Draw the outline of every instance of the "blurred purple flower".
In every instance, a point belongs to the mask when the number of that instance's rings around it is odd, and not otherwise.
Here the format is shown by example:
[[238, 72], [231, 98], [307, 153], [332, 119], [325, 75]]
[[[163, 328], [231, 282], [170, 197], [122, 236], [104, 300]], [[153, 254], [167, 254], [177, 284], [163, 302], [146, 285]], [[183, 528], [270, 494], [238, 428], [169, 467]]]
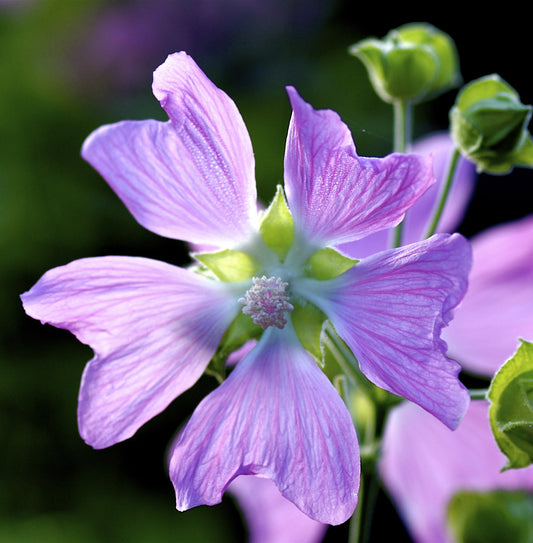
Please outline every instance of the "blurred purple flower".
[[239, 476], [228, 487], [229, 493], [235, 496], [246, 520], [249, 534], [249, 543], [319, 543], [325, 534], [327, 526], [308, 517], [282, 496], [272, 481], [263, 478], [250, 476]]
[[468, 411], [458, 429], [452, 432], [415, 405], [409, 402], [405, 402], [391, 411], [386, 425], [380, 469], [380, 473], [389, 492], [416, 543], [455, 543], [447, 528], [447, 509], [450, 499], [460, 491], [526, 490], [533, 493], [533, 467], [517, 470], [500, 471], [505, 463], [505, 456], [500, 452], [492, 434], [488, 418], [488, 402], [479, 400], [471, 403]]
[[126, 121], [98, 128], [84, 143], [82, 154], [108, 182], [140, 224], [157, 234], [194, 243], [247, 252], [260, 269], [254, 278], [229, 282], [148, 259], [117, 256], [83, 259], [49, 271], [22, 298], [28, 315], [70, 331], [96, 352], [84, 371], [79, 398], [78, 418], [81, 436], [96, 449], [106, 447], [128, 438], [201, 377], [227, 329], [242, 310], [264, 329], [256, 345], [235, 366], [227, 379], [200, 403], [171, 449], [169, 468], [179, 510], [219, 502], [228, 484], [238, 475], [259, 475], [273, 480], [282, 495], [313, 519], [334, 525], [345, 521], [355, 509], [359, 480], [359, 460], [357, 440], [350, 414], [331, 383], [299, 341], [289, 315], [293, 306], [311, 303], [325, 313], [358, 360], [362, 372], [377, 385], [416, 402], [453, 429], [467, 409], [469, 394], [456, 377], [460, 367], [447, 357], [440, 333], [465, 292], [471, 256], [468, 243], [459, 235], [439, 234], [425, 241], [365, 258], [339, 276], [324, 281], [309, 276], [304, 265], [316, 251], [361, 239], [372, 232], [394, 226], [434, 180], [429, 158], [396, 154], [380, 159], [358, 157], [348, 128], [332, 110], [315, 111], [292, 87], [287, 89], [293, 110], [285, 153], [285, 189], [294, 224], [294, 242], [284, 258], [266, 245], [259, 230], [252, 146], [245, 125], [234, 103], [204, 75], [188, 54], [176, 53], [154, 72], [153, 91], [171, 120]]
[[213, 68], [221, 64], [216, 59], [224, 57], [224, 65], [231, 66], [249, 58], [250, 53], [269, 55], [282, 34], [309, 33], [326, 18], [332, 7], [327, 1], [310, 3], [303, 0], [223, 0], [194, 0], [128, 0], [112, 4], [106, 3], [98, 7], [86, 23], [85, 29], [77, 33], [72, 58], [72, 67], [84, 85], [97, 85], [104, 79], [108, 88], [109, 84], [120, 87], [122, 91], [146, 85], [146, 74], [164, 59], [168, 51], [187, 50], [196, 58], [212, 61]]
[[506, 360], [512, 356], [520, 344], [519, 337], [533, 342], [533, 214], [521, 219], [492, 227], [474, 236], [471, 241], [473, 252], [473, 266], [469, 281], [468, 291], [449, 328], [444, 331], [443, 336], [453, 357], [458, 359], [467, 370], [490, 378]]

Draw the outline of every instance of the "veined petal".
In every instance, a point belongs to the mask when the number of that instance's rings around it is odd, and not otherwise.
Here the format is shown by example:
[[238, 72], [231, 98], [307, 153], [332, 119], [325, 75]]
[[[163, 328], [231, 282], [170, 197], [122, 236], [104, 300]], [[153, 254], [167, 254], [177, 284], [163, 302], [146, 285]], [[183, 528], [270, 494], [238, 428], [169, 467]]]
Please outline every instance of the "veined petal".
[[318, 543], [322, 540], [328, 525], [317, 522], [301, 512], [295, 505], [282, 496], [273, 482], [266, 478], [251, 476], [239, 476], [231, 482], [227, 490], [235, 496], [246, 521], [251, 543]]
[[533, 341], [533, 215], [519, 220], [493, 227], [477, 235], [471, 240], [473, 252], [473, 266], [470, 278], [468, 291], [449, 328], [445, 330], [443, 336], [449, 346], [449, 352], [461, 362], [465, 369], [490, 377], [509, 358], [514, 354], [519, 345], [519, 338]]
[[293, 110], [287, 141], [285, 156], [285, 189], [296, 227], [305, 238], [316, 245], [335, 245], [354, 241], [374, 232], [397, 225], [402, 219], [406, 211], [435, 181], [432, 171], [431, 158], [414, 155], [392, 154], [384, 158], [358, 157], [348, 128], [336, 113], [330, 110], [315, 110], [299, 97], [295, 89], [288, 87], [288, 92]]
[[131, 437], [141, 425], [159, 413], [180, 394], [194, 384], [202, 374], [215, 351], [222, 335], [239, 309], [235, 299], [217, 283], [183, 269], [150, 259], [127, 257], [101, 257], [78, 260], [47, 272], [22, 298], [25, 310], [32, 317], [72, 332], [82, 342], [91, 346], [96, 354], [85, 368], [79, 396], [78, 419], [81, 436], [93, 447], [102, 448]]
[[250, 140], [243, 121], [235, 105], [227, 95], [215, 86], [185, 52], [168, 56], [166, 62], [154, 72], [154, 93], [170, 116], [170, 122], [146, 121], [125, 121], [99, 128], [88, 137], [82, 148], [82, 156], [102, 175], [140, 224], [157, 234], [190, 242], [229, 247], [246, 242], [256, 227], [256, 192], [254, 176], [254, 158]]
[[[402, 226], [402, 245], [421, 241], [425, 237], [439, 195], [444, 186], [447, 174], [447, 170], [453, 149], [453, 143], [448, 133], [435, 133], [415, 143], [411, 149], [414, 154], [433, 157], [434, 176], [437, 182], [428, 189], [413, 205], [406, 213]], [[474, 190], [476, 179], [475, 164], [460, 156], [451, 189], [440, 221], [437, 227], [438, 232], [454, 232], [461, 222]], [[349, 257], [360, 259], [391, 247], [394, 234], [393, 230], [382, 230], [357, 241], [342, 245], [337, 248]]]
[[406, 402], [392, 410], [388, 418], [384, 434], [382, 454], [379, 466], [380, 474], [410, 533], [416, 543], [450, 543], [454, 541], [446, 526], [447, 509], [450, 499], [459, 491], [522, 490], [533, 491], [533, 467], [517, 470], [507, 470], [502, 473], [501, 468], [505, 462], [505, 457], [498, 448], [492, 434], [488, 418], [488, 401], [473, 401], [459, 427], [452, 432], [414, 404]]
[[361, 370], [373, 383], [393, 393], [411, 400], [424, 408], [453, 429], [457, 426], [468, 405], [470, 395], [457, 378], [460, 368], [459, 364], [445, 356], [446, 344], [440, 338], [441, 329], [452, 319], [452, 311], [462, 298], [466, 290], [468, 273], [472, 264], [469, 243], [460, 235], [438, 234], [425, 241], [380, 253], [362, 260], [344, 274], [319, 286], [323, 292], [316, 294], [308, 293], [308, 297], [327, 314], [338, 334], [348, 345], [357, 359]]
[[272, 327], [267, 329], [254, 349], [240, 361], [226, 380], [200, 403], [172, 450], [170, 462], [170, 476], [176, 490], [177, 509], [184, 510], [197, 505], [219, 503], [228, 484], [238, 475], [256, 475], [272, 479], [283, 496], [295, 504], [303, 513], [323, 523], [338, 524], [348, 519], [354, 511], [359, 483], [359, 455], [356, 435], [350, 415], [344, 403], [325, 375], [299, 343], [291, 326], [287, 324], [283, 330]]

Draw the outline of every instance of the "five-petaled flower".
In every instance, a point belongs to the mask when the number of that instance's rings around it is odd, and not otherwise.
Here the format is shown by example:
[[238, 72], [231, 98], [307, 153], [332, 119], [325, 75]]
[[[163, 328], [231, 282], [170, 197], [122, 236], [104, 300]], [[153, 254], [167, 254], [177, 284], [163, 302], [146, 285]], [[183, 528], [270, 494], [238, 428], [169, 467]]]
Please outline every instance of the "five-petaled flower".
[[430, 158], [395, 153], [384, 158], [359, 158], [348, 129], [333, 110], [314, 110], [290, 86], [287, 90], [293, 111], [285, 151], [285, 194], [280, 186], [270, 208], [258, 211], [254, 178], [254, 159], [249, 136], [234, 102], [208, 79], [187, 54], [172, 54], [154, 73], [153, 89], [170, 121], [126, 121], [99, 128], [85, 142], [81, 155], [99, 171], [142, 226], [161, 235], [212, 248], [210, 253], [195, 254], [195, 264], [185, 269], [149, 259], [117, 256], [82, 259], [47, 272], [21, 299], [29, 316], [68, 330], [93, 348], [95, 355], [85, 368], [80, 390], [78, 416], [81, 436], [95, 448], [104, 448], [127, 438], [198, 380], [214, 357], [240, 347], [246, 338], [258, 342], [235, 366], [224, 381], [199, 404], [170, 451], [169, 471], [176, 491], [178, 509], [219, 502], [228, 484], [239, 475], [251, 474], [272, 479], [283, 495], [309, 516], [324, 523], [338, 524], [350, 517], [356, 505], [359, 481], [359, 454], [356, 434], [348, 409], [320, 366], [316, 323], [328, 319], [355, 356], [362, 372], [375, 384], [416, 403], [454, 429], [467, 409], [469, 395], [458, 379], [459, 365], [445, 356], [446, 346], [439, 336], [465, 292], [471, 260], [469, 244], [461, 235], [438, 234], [422, 242], [382, 252], [356, 262], [336, 250], [371, 233], [398, 225], [407, 210], [434, 181]]

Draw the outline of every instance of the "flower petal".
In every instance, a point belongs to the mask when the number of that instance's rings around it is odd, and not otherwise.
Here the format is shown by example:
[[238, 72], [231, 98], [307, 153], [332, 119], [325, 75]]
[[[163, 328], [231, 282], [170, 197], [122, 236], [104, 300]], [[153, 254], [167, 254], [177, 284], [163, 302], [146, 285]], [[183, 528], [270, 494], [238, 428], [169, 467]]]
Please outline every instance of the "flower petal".
[[[428, 189], [413, 205], [405, 214], [402, 229], [402, 245], [420, 241], [425, 238], [438, 196], [444, 185], [447, 173], [447, 168], [453, 149], [453, 143], [448, 133], [435, 133], [413, 144], [412, 152], [419, 155], [432, 157], [434, 173], [437, 182]], [[462, 220], [473, 193], [476, 180], [475, 165], [461, 156], [458, 162], [454, 179], [442, 216], [437, 228], [438, 232], [454, 232]], [[350, 257], [360, 259], [391, 247], [394, 233], [392, 230], [382, 230], [357, 241], [339, 246], [338, 250]]]
[[177, 509], [184, 510], [197, 505], [219, 503], [228, 484], [239, 475], [257, 475], [272, 479], [282, 494], [308, 516], [323, 523], [338, 524], [348, 519], [354, 511], [359, 483], [359, 458], [357, 440], [353, 424], [346, 406], [325, 375], [299, 343], [288, 323], [282, 331], [272, 326], [266, 330], [256, 347], [237, 365], [226, 381], [200, 403], [173, 449], [170, 464], [170, 476], [176, 490]]
[[146, 121], [125, 121], [99, 128], [88, 137], [82, 148], [82, 155], [106, 180], [140, 224], [157, 234], [190, 242], [229, 247], [246, 242], [256, 227], [256, 192], [254, 176], [254, 158], [250, 140], [242, 119], [235, 105], [227, 95], [215, 86], [186, 53], [177, 53], [168, 57], [166, 62], [155, 71], [153, 89], [155, 94], [170, 115], [170, 122]]
[[520, 220], [492, 227], [472, 238], [473, 266], [467, 293], [452, 322], [443, 336], [449, 345], [449, 352], [461, 362], [465, 369], [490, 377], [509, 358], [514, 354], [519, 345], [519, 338], [533, 341], [533, 215]]
[[176, 267], [149, 259], [126, 257], [103, 257], [78, 260], [47, 272], [30, 291], [22, 295], [25, 310], [32, 317], [72, 332], [79, 340], [93, 347], [95, 355], [85, 368], [79, 396], [78, 420], [82, 438], [95, 448], [103, 448], [132, 436], [138, 428], [161, 411], [201, 376], [217, 347], [222, 335], [238, 311], [237, 302], [218, 283]]
[[498, 448], [491, 432], [488, 417], [488, 401], [473, 401], [457, 430], [452, 432], [414, 404], [406, 402], [391, 411], [385, 429], [379, 471], [385, 485], [416, 543], [451, 543], [453, 539], [446, 529], [446, 517], [449, 500], [459, 491], [526, 490], [533, 491], [533, 467], [517, 470], [500, 471], [506, 460]]
[[285, 185], [288, 202], [294, 217], [295, 226], [306, 239], [317, 245], [334, 245], [354, 241], [376, 231], [398, 225], [406, 211], [434, 182], [431, 159], [414, 155], [393, 154], [383, 158], [358, 157], [349, 130], [336, 113], [330, 110], [315, 110], [300, 98], [295, 89], [288, 87], [288, 92], [293, 110], [288, 136], [285, 157]]
[[317, 522], [301, 512], [295, 505], [283, 497], [273, 482], [269, 479], [252, 476], [239, 476], [231, 482], [227, 490], [235, 496], [247, 522], [248, 529], [250, 536], [250, 543], [293, 543], [297, 541], [301, 543], [318, 543], [322, 540], [328, 525]]
[[441, 329], [451, 320], [453, 310], [465, 293], [471, 260], [469, 243], [460, 235], [439, 234], [423, 242], [380, 253], [362, 260], [344, 274], [317, 287], [323, 289], [321, 294], [307, 296], [326, 313], [340, 336], [348, 345], [357, 359], [361, 370], [373, 383], [393, 393], [409, 399], [420, 405], [453, 429], [457, 426], [468, 405], [469, 394], [457, 378], [461, 366], [445, 356], [446, 344], [440, 338]]

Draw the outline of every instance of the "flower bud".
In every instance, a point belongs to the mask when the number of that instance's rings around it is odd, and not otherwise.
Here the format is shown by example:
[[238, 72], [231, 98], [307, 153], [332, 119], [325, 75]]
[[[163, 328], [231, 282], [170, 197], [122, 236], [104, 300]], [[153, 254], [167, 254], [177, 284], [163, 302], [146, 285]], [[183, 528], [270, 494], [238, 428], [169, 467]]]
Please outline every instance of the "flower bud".
[[349, 53], [359, 58], [368, 70], [369, 76], [376, 92], [383, 100], [389, 103], [409, 100], [415, 102], [426, 100], [439, 94], [460, 83], [459, 62], [454, 42], [447, 34], [426, 23], [412, 23], [400, 27], [389, 32], [383, 40], [371, 38], [352, 45], [349, 49]]
[[522, 104], [517, 92], [497, 75], [493, 74], [474, 81], [464, 87], [458, 95], [454, 107], [450, 110], [451, 133], [455, 144], [463, 155], [476, 164], [477, 170], [492, 173], [506, 173], [516, 166], [533, 166], [533, 142], [527, 128], [531, 115], [531, 106]]

